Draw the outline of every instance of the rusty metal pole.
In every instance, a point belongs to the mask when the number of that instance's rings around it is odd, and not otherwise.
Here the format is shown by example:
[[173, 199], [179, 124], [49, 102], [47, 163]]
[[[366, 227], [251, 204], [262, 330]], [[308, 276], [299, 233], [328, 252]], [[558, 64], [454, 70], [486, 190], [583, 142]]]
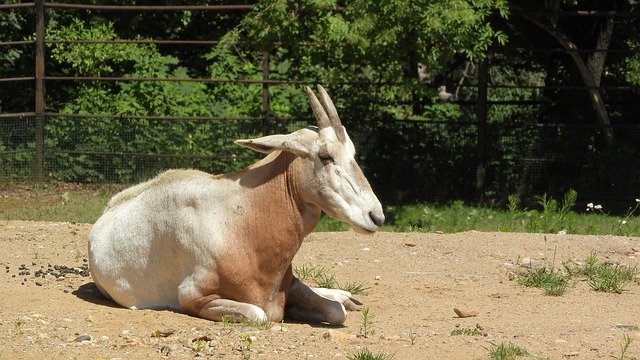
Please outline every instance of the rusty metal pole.
[[482, 204], [485, 187], [486, 175], [486, 161], [487, 125], [488, 109], [487, 105], [488, 89], [488, 63], [486, 58], [480, 62], [478, 69], [478, 89], [476, 113], [477, 126], [476, 161], [475, 184], [476, 200], [478, 204]]
[[269, 78], [269, 52], [263, 52], [262, 69], [262, 76], [263, 80], [262, 87], [262, 111], [263, 119], [262, 123], [263, 131], [263, 136], [270, 133], [269, 119], [270, 111], [270, 101], [269, 86], [268, 82]]
[[44, 0], [35, 0], [36, 29], [35, 50], [35, 168], [34, 166], [36, 180], [43, 180], [44, 176], [44, 150], [45, 94], [44, 86], [45, 66], [45, 56], [44, 43], [45, 29]]

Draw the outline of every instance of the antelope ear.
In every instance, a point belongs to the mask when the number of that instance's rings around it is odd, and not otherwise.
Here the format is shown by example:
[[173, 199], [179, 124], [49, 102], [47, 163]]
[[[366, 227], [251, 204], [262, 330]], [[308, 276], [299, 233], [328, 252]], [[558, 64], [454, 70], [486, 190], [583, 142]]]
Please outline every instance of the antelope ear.
[[318, 135], [314, 131], [307, 129], [301, 129], [290, 134], [284, 135], [271, 135], [254, 139], [250, 139], [236, 140], [234, 143], [240, 146], [244, 147], [263, 153], [271, 153], [272, 151], [281, 150], [290, 152], [300, 157], [304, 158], [308, 157], [311, 145]]

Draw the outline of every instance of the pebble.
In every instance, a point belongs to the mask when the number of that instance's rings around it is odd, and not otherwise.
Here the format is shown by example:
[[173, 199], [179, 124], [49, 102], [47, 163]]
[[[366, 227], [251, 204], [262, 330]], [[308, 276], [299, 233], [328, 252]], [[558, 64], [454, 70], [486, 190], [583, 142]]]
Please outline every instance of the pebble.
[[80, 335], [74, 339], [74, 342], [91, 342], [92, 338], [90, 335]]
[[165, 356], [169, 356], [171, 353], [171, 348], [165, 345], [166, 346], [162, 346], [160, 350], [161, 355]]
[[453, 308], [454, 312], [461, 318], [474, 317], [478, 315], [478, 313], [477, 311], [473, 311], [456, 308]]
[[354, 338], [354, 336], [337, 330], [330, 329], [323, 333], [322, 337], [326, 340], [331, 341], [338, 341], [343, 340], [350, 339]]

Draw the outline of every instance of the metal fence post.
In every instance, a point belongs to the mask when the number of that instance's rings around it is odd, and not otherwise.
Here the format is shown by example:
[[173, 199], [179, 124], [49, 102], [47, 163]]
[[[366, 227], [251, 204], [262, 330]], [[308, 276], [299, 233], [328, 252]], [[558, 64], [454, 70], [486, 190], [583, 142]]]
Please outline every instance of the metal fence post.
[[269, 78], [269, 52], [263, 52], [262, 69], [262, 76], [263, 80], [262, 87], [262, 112], [263, 118], [262, 122], [263, 132], [263, 136], [270, 133], [269, 119], [270, 113], [270, 101], [269, 86], [268, 82]]
[[36, 29], [35, 50], [35, 164], [34, 168], [35, 172], [35, 176], [37, 180], [42, 180], [44, 176], [44, 126], [45, 118], [44, 114], [45, 108], [45, 92], [44, 87], [45, 65], [45, 55], [44, 42], [45, 30], [44, 7], [44, 0], [35, 0]]
[[488, 107], [487, 109], [488, 83], [488, 62], [486, 58], [480, 62], [478, 69], [478, 89], [476, 113], [477, 128], [476, 159], [475, 185], [476, 197], [476, 201], [480, 204], [483, 199], [486, 175], [486, 147], [487, 125]]

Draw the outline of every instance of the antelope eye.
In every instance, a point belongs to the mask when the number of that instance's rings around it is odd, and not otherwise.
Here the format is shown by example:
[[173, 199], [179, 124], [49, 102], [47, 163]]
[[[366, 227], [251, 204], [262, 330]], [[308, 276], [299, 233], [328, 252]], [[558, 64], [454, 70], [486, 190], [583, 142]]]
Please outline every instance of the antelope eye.
[[318, 156], [323, 165], [326, 165], [330, 163], [333, 163], [334, 161], [333, 157], [327, 153], [319, 153]]

